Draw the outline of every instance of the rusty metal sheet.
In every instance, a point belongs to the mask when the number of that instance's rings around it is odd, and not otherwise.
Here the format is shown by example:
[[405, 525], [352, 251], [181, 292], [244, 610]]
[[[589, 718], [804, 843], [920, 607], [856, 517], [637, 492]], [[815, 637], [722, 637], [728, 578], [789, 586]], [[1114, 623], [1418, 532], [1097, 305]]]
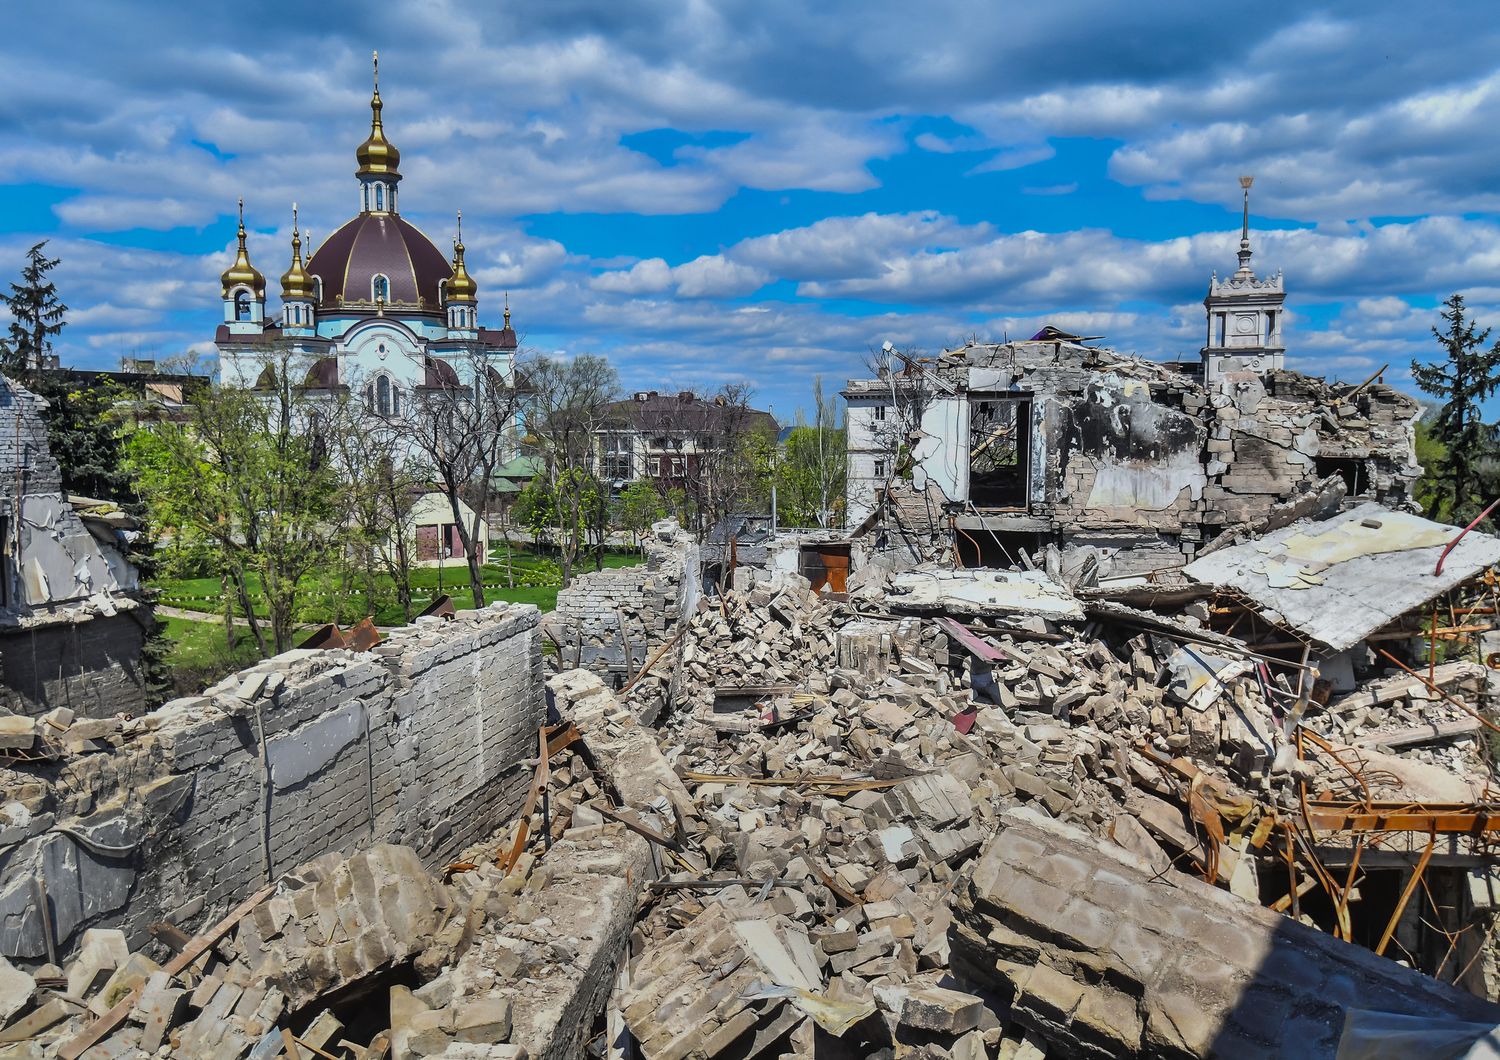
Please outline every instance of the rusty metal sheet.
[[382, 638], [371, 617], [366, 617], [345, 634], [346, 645], [352, 650], [359, 651], [367, 651], [381, 642]]
[[1012, 655], [988, 639], [972, 632], [951, 618], [945, 616], [936, 618], [937, 625], [973, 655], [983, 661], [991, 663], [1009, 663], [1015, 661]]
[[450, 620], [456, 616], [456, 609], [452, 597], [445, 594], [433, 598], [431, 602], [417, 617], [435, 616]]

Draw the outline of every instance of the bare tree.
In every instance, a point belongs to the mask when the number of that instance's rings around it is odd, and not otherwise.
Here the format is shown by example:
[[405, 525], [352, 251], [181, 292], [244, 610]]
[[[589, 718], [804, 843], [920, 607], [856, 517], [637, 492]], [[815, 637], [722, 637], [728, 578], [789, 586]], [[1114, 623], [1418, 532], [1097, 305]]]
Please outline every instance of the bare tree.
[[389, 420], [365, 406], [348, 417], [347, 428], [333, 440], [332, 449], [348, 494], [349, 543], [348, 550], [353, 574], [364, 578], [367, 603], [372, 612], [376, 607], [379, 573], [390, 578], [406, 623], [413, 618], [411, 576], [414, 564], [414, 521], [416, 500], [426, 485], [424, 470], [414, 458], [401, 433]]
[[[465, 553], [474, 607], [485, 605], [482, 565], [488, 542], [481, 540], [482, 528], [487, 526], [494, 472], [516, 448], [516, 424], [523, 396], [515, 381], [519, 369], [513, 361], [508, 374], [497, 368], [485, 354], [476, 351], [460, 362], [462, 372], [448, 361], [428, 356], [425, 385], [414, 389], [408, 409], [391, 420], [400, 434], [417, 450], [433, 475], [433, 482], [448, 502]], [[464, 518], [463, 505], [471, 507], [472, 521]]]
[[933, 374], [921, 362], [921, 352], [914, 348], [903, 351], [888, 345], [872, 353], [866, 362], [873, 375], [887, 386], [890, 398], [889, 412], [884, 419], [875, 423], [873, 431], [877, 444], [891, 454], [890, 467], [881, 491], [896, 477], [908, 477], [915, 463], [914, 452], [924, 435], [922, 422], [937, 393]]
[[608, 506], [603, 503], [604, 487], [597, 475], [595, 448], [596, 434], [618, 392], [618, 378], [614, 369], [605, 358], [584, 353], [571, 359], [537, 358], [529, 365], [528, 380], [532, 411], [530, 427], [545, 463], [545, 472], [556, 506], [563, 585], [569, 585], [585, 539]]

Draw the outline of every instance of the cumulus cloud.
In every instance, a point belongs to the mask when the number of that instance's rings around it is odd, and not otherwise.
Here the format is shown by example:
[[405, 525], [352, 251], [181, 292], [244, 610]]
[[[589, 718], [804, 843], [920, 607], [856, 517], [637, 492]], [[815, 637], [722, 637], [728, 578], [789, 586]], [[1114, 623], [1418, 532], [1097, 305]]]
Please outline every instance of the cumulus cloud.
[[[1413, 19], [1406, 4], [1335, 0], [1226, 24], [1223, 9], [1150, 0], [1014, 7], [936, 0], [919, 10], [892, 0], [583, 3], [389, 5], [375, 24], [346, 2], [310, 7], [271, 0], [256, 12], [261, 24], [297, 26], [297, 36], [244, 33], [244, 12], [218, 4], [175, 10], [171, 36], [126, 49], [148, 12], [139, 2], [80, 2], [29, 13], [0, 44], [0, 183], [58, 188], [52, 251], [65, 259], [57, 280], [74, 312], [63, 346], [97, 363], [135, 346], [170, 352], [202, 343], [218, 319], [217, 275], [227, 262], [235, 197], [246, 196], [252, 255], [269, 278], [285, 268], [290, 202], [300, 202], [304, 226], [324, 238], [355, 209], [352, 150], [368, 129], [368, 51], [380, 46], [387, 132], [403, 151], [403, 210], [445, 248], [455, 208], [464, 208], [470, 264], [488, 310], [509, 289], [519, 324], [541, 345], [612, 352], [631, 376], [745, 377], [777, 364], [776, 387], [804, 386], [799, 373], [850, 374], [881, 339], [931, 348], [969, 336], [1011, 336], [1050, 322], [1163, 357], [1196, 350], [1208, 271], [1233, 269], [1236, 233], [1204, 230], [1203, 210], [1183, 209], [1178, 228], [1165, 221], [1177, 200], [1234, 206], [1239, 173], [1256, 173], [1255, 212], [1282, 222], [1257, 226], [1256, 267], [1286, 269], [1292, 307], [1319, 305], [1293, 329], [1294, 359], [1348, 369], [1424, 355], [1432, 302], [1455, 288], [1476, 292], [1476, 307], [1500, 314], [1500, 193], [1496, 189], [1500, 26], [1478, 0], [1438, 6]], [[1086, 195], [1107, 176], [1155, 208], [1157, 231], [1127, 225], [1017, 232], [1002, 201], [987, 212], [935, 199], [919, 181], [881, 188], [887, 161], [911, 150], [901, 164], [948, 166], [959, 151], [979, 158], [967, 180], [997, 182], [1022, 169], [1025, 195]], [[772, 212], [722, 238], [677, 237], [675, 227], [761, 193], [815, 193], [826, 219], [778, 223]], [[664, 218], [640, 247], [544, 238], [528, 232], [528, 217], [558, 214]], [[1054, 162], [1066, 137], [1110, 144], [1108, 173], [1067, 174]], [[143, 249], [171, 241], [135, 238], [136, 230], [216, 233], [215, 252]], [[636, 135], [665, 130], [682, 138], [659, 152], [628, 146]], [[0, 235], [0, 258], [17, 263], [34, 234]], [[911, 139], [914, 122], [926, 116], [949, 120]]]

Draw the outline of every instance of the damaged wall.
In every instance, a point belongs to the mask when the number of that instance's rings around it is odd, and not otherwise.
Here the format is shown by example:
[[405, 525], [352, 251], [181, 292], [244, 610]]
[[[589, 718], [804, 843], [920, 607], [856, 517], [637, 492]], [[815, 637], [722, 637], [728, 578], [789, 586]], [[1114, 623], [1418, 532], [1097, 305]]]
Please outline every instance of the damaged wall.
[[151, 714], [124, 723], [121, 746], [109, 753], [67, 754], [53, 762], [13, 763], [0, 777], [7, 801], [0, 805], [0, 953], [32, 966], [46, 959], [47, 940], [35, 897], [39, 882], [45, 886], [57, 948], [64, 953], [83, 926], [120, 926], [135, 946], [144, 943], [148, 923], [165, 919], [189, 928], [294, 864], [386, 840], [411, 846], [432, 866], [491, 832], [520, 806], [531, 775], [522, 762], [536, 753], [536, 732], [544, 717], [538, 611], [531, 606], [497, 606], [444, 623], [432, 618], [394, 632], [371, 652], [293, 650], [234, 676], [196, 697], [174, 700]]
[[146, 625], [155, 621], [145, 607], [134, 607], [111, 614], [82, 610], [63, 621], [24, 624], [18, 628], [0, 628], [0, 706], [15, 713], [37, 717], [56, 707], [66, 707], [80, 717], [107, 718], [121, 712], [138, 712], [146, 702], [146, 679], [141, 667], [141, 651], [147, 634]]
[[[1030, 341], [996, 345], [972, 343], [932, 360], [925, 376], [903, 376], [893, 404], [888, 380], [858, 380], [849, 382], [850, 518], [855, 525], [867, 517], [886, 481], [871, 478], [881, 438], [888, 444], [900, 435], [903, 408], [931, 404], [921, 417], [916, 470], [908, 477], [898, 477], [892, 492], [919, 497], [939, 485], [944, 503], [894, 509], [896, 497], [887, 500], [885, 515], [908, 533], [946, 536], [953, 515], [969, 533], [1021, 533], [1069, 543], [1092, 543], [1102, 533], [1112, 548], [1147, 546], [1164, 550], [1165, 565], [1180, 564], [1225, 528], [1265, 518], [1275, 504], [1333, 474], [1345, 478], [1351, 494], [1395, 508], [1408, 501], [1420, 470], [1414, 458], [1412, 424], [1420, 408], [1414, 400], [1380, 383], [1344, 387], [1289, 371], [1226, 373], [1212, 388], [1178, 366], [1156, 364], [1067, 341]], [[1015, 444], [1026, 464], [1024, 504], [977, 511], [969, 492], [970, 439], [965, 416], [939, 416], [935, 411], [974, 401], [1020, 401], [1034, 413], [1015, 422], [1029, 426], [1031, 437]]]
[[1157, 872], [1144, 860], [1027, 808], [1002, 814], [1000, 830], [957, 888], [952, 948], [954, 972], [1012, 997], [1010, 1013], [1064, 1055], [1085, 1057], [1290, 1055], [1332, 1058], [1336, 1053], [1348, 1009], [1366, 1009], [1434, 1018], [1445, 1015], [1492, 1025], [1500, 1021], [1499, 1007], [1171, 870]]
[[631, 704], [648, 723], [661, 715], [671, 697], [670, 688], [676, 673], [681, 645], [669, 647], [683, 617], [696, 610], [702, 591], [700, 568], [707, 562], [702, 549], [689, 539], [675, 537], [675, 520], [664, 538], [645, 542], [648, 562], [638, 566], [585, 573], [559, 593], [557, 608], [545, 618], [543, 627], [559, 649], [551, 659], [556, 668], [586, 668], [617, 689], [639, 674], [649, 661], [653, 667], [632, 687]]
[[13, 381], [0, 376], [0, 570], [0, 683], [0, 709], [33, 716], [63, 705], [82, 715], [98, 717], [143, 709], [147, 693], [137, 665], [145, 630], [154, 620], [135, 596], [139, 591], [138, 575], [118, 551], [101, 545], [62, 493], [60, 467], [48, 448], [43, 399]]
[[576, 577], [571, 585], [558, 593], [557, 607], [548, 620], [569, 663], [612, 678], [635, 672], [675, 629], [684, 571], [685, 552], [657, 542], [646, 542], [647, 558], [643, 565], [587, 572]]

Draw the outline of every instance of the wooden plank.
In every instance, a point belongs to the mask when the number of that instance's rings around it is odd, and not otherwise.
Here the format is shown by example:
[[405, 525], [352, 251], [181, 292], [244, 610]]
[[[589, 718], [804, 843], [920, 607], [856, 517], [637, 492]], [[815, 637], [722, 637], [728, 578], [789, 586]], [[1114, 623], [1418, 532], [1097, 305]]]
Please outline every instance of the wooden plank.
[[[169, 976], [175, 977], [212, 946], [274, 891], [275, 885], [271, 884], [262, 888], [235, 908], [207, 932], [194, 937], [183, 949], [162, 968]], [[61, 1047], [57, 1054], [60, 1060], [75, 1060], [117, 1026], [132, 1009], [146, 987], [143, 981], [111, 1009], [88, 1025], [76, 1036]]]
[[624, 814], [602, 805], [597, 805], [592, 808], [606, 818], [621, 824], [650, 841], [676, 852], [682, 852], [683, 848], [677, 841]]
[[518, 821], [516, 835], [510, 850], [497, 858], [497, 864], [507, 875], [520, 858], [529, 835], [529, 821], [544, 788], [550, 778], [547, 729], [544, 725], [538, 732], [539, 761]]
[[1482, 726], [1477, 718], [1464, 718], [1453, 721], [1428, 723], [1381, 734], [1374, 734], [1354, 740], [1354, 746], [1367, 747], [1383, 747], [1396, 749], [1465, 736], [1478, 732]]

